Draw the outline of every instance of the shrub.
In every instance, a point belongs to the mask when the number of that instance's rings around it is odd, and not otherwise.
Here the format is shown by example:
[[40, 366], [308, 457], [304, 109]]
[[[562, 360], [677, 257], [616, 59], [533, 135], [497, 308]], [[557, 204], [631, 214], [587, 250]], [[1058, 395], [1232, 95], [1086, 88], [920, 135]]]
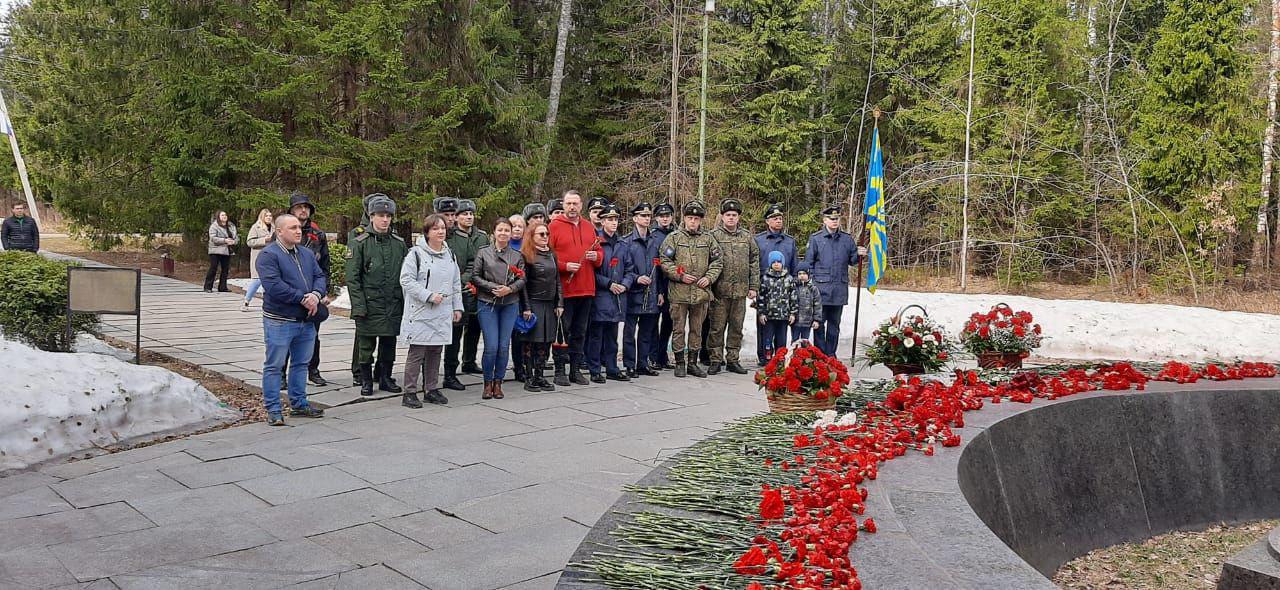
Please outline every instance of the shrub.
[[6, 335], [46, 351], [71, 351], [75, 335], [97, 329], [98, 316], [86, 314], [75, 314], [72, 325], [72, 341], [68, 342], [66, 336], [66, 308], [68, 295], [66, 281], [68, 263], [48, 259], [33, 253], [14, 251], [0, 252], [0, 303], [0, 327]]
[[341, 287], [346, 285], [345, 260], [348, 249], [347, 245], [331, 241], [329, 244], [329, 249], [331, 264], [328, 280], [328, 287], [329, 295], [335, 295], [339, 292]]

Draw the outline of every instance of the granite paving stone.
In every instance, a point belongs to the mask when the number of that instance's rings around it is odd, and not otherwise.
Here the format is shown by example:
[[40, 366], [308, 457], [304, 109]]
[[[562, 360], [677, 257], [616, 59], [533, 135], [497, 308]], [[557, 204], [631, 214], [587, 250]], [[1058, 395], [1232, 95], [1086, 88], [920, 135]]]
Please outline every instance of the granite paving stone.
[[569, 407], [557, 406], [521, 413], [517, 413], [503, 417], [508, 420], [544, 429], [556, 428], [573, 425], [589, 425], [591, 421], [600, 420], [599, 416]]
[[285, 469], [254, 455], [202, 462], [198, 464], [172, 468], [160, 469], [161, 472], [190, 488], [199, 488], [263, 477], [285, 472]]
[[389, 455], [365, 458], [333, 464], [333, 467], [373, 484], [381, 484], [446, 471], [457, 467], [457, 465], [427, 456], [419, 451], [409, 451]]
[[288, 504], [302, 500], [332, 495], [368, 487], [369, 483], [329, 465], [287, 472], [236, 483], [250, 493], [274, 505]]
[[158, 590], [172, 588], [187, 590], [219, 590], [229, 588], [237, 590], [252, 590], [278, 588], [331, 576], [355, 569], [356, 565], [323, 547], [304, 539], [295, 539], [266, 544], [251, 548], [185, 562], [161, 566], [132, 574], [112, 577], [122, 590]]
[[466, 500], [486, 496], [529, 485], [536, 482], [482, 463], [415, 478], [380, 485], [375, 488], [408, 504], [424, 508], [433, 508], [453, 505]]
[[129, 505], [158, 525], [166, 525], [197, 520], [204, 520], [219, 517], [233, 518], [270, 505], [239, 487], [229, 484], [219, 485], [130, 500]]
[[625, 397], [609, 400], [599, 401], [575, 405], [573, 408], [605, 418], [614, 418], [648, 413], [680, 407], [678, 405], [644, 396], [640, 394], [632, 394]]
[[252, 525], [234, 522], [221, 522], [195, 526], [188, 524], [166, 526], [71, 542], [53, 546], [49, 549], [80, 582], [147, 569], [157, 566], [220, 554], [274, 542], [276, 537]]
[[[555, 564], [566, 562], [587, 531], [586, 527], [562, 519], [476, 540], [451, 547], [390, 561], [386, 565], [435, 590], [473, 590], [479, 588], [499, 588], [559, 571], [563, 567]], [[503, 555], [501, 560], [478, 560], [475, 555]]]
[[384, 566], [379, 565], [349, 571], [333, 576], [289, 587], [294, 590], [367, 590], [371, 589], [386, 590], [421, 590], [423, 586], [399, 573]]
[[444, 509], [460, 518], [492, 531], [505, 532], [540, 523], [567, 518], [589, 527], [615, 502], [617, 493], [603, 499], [580, 493], [566, 486], [553, 483], [545, 483], [503, 492], [491, 496], [467, 501]]
[[69, 480], [51, 485], [52, 489], [77, 508], [82, 508], [145, 496], [169, 493], [186, 489], [182, 484], [154, 469], [113, 469]]
[[0, 499], [35, 488], [44, 486], [61, 481], [61, 479], [41, 472], [27, 471], [0, 476]]
[[150, 528], [156, 525], [125, 503], [118, 502], [77, 510], [73, 510], [12, 520], [0, 521], [0, 553], [28, 546], [44, 546]]
[[535, 452], [540, 451], [546, 451], [568, 447], [575, 447], [612, 438], [613, 434], [576, 425], [561, 427], [492, 439], [498, 442]]
[[560, 578], [560, 572], [556, 572], [503, 587], [502, 590], [553, 590], [556, 586]]
[[368, 566], [382, 563], [388, 560], [429, 551], [430, 549], [407, 537], [377, 524], [369, 523], [310, 537], [310, 541], [324, 547], [348, 560], [361, 566]]
[[34, 488], [5, 497], [0, 502], [0, 521], [59, 512], [73, 508], [47, 485]]
[[441, 549], [480, 538], [492, 536], [493, 532], [454, 516], [448, 516], [433, 508], [416, 513], [386, 520], [380, 523], [383, 527], [409, 538], [431, 549]]
[[380, 492], [370, 489], [361, 489], [340, 494], [306, 500], [259, 510], [248, 514], [245, 518], [278, 536], [288, 539], [312, 536], [349, 527], [415, 513], [417, 509]]
[[58, 560], [47, 547], [28, 547], [0, 554], [0, 588], [46, 588], [77, 583], [77, 581]]

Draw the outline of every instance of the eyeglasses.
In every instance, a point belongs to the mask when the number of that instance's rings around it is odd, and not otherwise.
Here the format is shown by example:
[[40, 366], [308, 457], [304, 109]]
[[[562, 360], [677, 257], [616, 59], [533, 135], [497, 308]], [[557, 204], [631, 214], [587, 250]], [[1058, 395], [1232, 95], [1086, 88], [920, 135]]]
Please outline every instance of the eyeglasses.
[[540, 231], [533, 234], [536, 236], [549, 236], [549, 233], [544, 231]]

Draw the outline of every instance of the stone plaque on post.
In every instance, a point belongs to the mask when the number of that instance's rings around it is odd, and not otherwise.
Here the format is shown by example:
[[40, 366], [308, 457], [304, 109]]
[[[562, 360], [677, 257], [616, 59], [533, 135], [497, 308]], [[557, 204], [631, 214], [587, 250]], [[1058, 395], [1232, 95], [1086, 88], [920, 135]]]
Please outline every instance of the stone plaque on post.
[[137, 319], [135, 337], [135, 363], [141, 364], [140, 330], [141, 318], [141, 270], [110, 267], [73, 267], [67, 269], [68, 302], [67, 307], [67, 342], [72, 343], [72, 314], [79, 313], [134, 315]]

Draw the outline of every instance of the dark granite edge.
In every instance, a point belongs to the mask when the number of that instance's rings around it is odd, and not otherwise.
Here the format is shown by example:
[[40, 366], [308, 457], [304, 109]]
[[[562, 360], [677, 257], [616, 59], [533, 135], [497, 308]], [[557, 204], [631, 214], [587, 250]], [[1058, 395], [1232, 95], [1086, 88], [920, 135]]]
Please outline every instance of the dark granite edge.
[[1276, 526], [1267, 536], [1268, 548], [1269, 552], [1276, 560], [1280, 560], [1280, 526]]

